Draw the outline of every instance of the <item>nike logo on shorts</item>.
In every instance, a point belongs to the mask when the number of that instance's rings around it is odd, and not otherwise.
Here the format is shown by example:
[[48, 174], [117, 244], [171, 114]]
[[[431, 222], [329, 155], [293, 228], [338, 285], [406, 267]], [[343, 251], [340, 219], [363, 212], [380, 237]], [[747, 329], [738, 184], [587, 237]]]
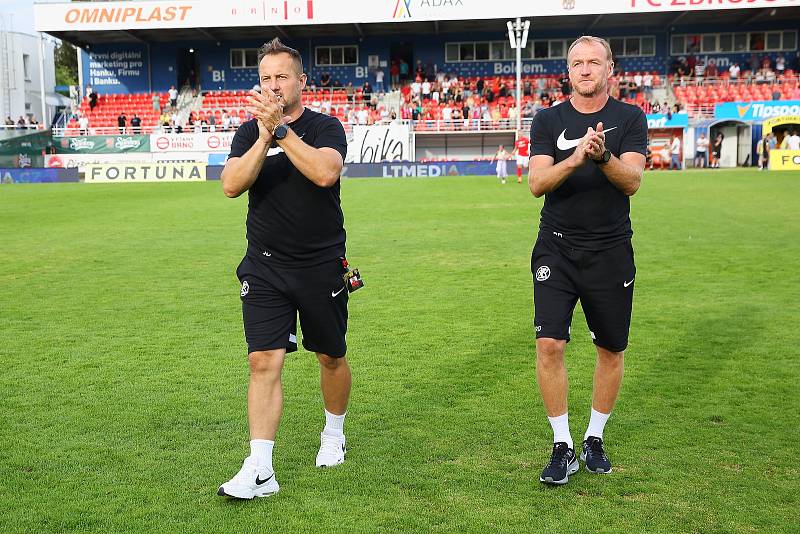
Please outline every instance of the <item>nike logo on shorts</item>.
[[623, 285], [626, 288], [630, 286], [634, 281], [636, 279], [632, 279], [628, 282], [624, 282]]
[[343, 291], [346, 287], [347, 286], [343, 286], [340, 290], [332, 292], [331, 295], [331, 297], [335, 297]]

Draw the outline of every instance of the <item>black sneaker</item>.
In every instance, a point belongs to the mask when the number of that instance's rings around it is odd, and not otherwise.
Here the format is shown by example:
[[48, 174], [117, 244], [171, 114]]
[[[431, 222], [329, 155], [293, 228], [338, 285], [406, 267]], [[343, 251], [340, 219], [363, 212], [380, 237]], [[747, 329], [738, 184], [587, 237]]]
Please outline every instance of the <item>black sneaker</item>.
[[579, 463], [573, 449], [569, 447], [566, 442], [559, 442], [554, 444], [550, 461], [543, 471], [540, 477], [540, 482], [549, 484], [562, 485], [567, 483], [569, 475], [573, 474], [579, 470]]
[[582, 452], [580, 456], [580, 460], [584, 461], [586, 470], [593, 473], [602, 474], [606, 474], [612, 472], [612, 466], [604, 450], [602, 438], [590, 436], [582, 443]]

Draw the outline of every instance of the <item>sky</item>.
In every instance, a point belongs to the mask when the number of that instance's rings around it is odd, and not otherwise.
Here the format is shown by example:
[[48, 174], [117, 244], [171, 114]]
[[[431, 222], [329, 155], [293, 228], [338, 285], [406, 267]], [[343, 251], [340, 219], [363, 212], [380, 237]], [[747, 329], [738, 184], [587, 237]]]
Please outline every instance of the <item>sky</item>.
[[[3, 19], [3, 28], [7, 30], [35, 35], [33, 10], [34, 0], [0, 0], [0, 15]], [[68, 0], [36, 0], [36, 3], [44, 3], [56, 1], [70, 1]]]

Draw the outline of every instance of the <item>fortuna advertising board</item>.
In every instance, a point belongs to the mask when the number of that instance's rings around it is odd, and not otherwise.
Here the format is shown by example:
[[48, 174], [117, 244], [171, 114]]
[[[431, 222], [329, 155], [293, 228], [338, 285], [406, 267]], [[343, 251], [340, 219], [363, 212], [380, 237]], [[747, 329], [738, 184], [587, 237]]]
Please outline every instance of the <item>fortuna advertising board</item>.
[[[285, 0], [239, 0], [235, 2], [212, 2], [205, 0], [160, 1], [70, 2], [34, 4], [35, 31], [123, 30], [173, 28], [251, 27], [277, 25], [371, 23], [485, 19], [488, 5], [484, 0]], [[521, 2], [517, 0], [493, 0], [490, 5], [492, 18], [561, 16], [566, 15], [598, 15], [605, 14], [716, 10], [725, 9], [757, 9], [798, 6], [797, 0], [606, 0], [602, 2], [567, 0], [539, 0], [535, 2]]]
[[150, 138], [150, 147], [153, 153], [164, 152], [211, 152], [228, 153], [235, 132], [219, 132], [213, 133], [151, 134]]
[[134, 182], [172, 182], [205, 181], [205, 164], [189, 163], [182, 164], [162, 163], [140, 164], [87, 165], [85, 175], [85, 183], [111, 183]]

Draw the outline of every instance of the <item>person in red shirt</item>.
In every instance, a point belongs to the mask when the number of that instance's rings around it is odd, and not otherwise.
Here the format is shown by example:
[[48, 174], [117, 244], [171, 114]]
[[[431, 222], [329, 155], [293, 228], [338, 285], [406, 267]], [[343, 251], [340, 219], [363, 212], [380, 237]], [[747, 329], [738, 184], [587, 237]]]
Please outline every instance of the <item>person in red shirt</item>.
[[530, 139], [525, 136], [524, 133], [520, 132], [516, 141], [515, 144], [514, 152], [516, 156], [517, 170], [518, 183], [522, 183], [522, 169], [528, 167], [529, 163], [529, 151]]

